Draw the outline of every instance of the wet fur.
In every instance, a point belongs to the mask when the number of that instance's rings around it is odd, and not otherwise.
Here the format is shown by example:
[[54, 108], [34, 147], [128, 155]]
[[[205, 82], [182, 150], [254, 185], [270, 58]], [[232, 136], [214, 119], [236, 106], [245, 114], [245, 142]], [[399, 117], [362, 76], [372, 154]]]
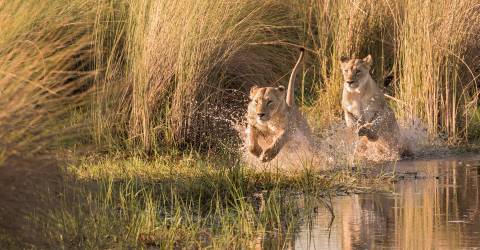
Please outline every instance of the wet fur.
[[341, 57], [341, 65], [344, 82], [344, 86], [342, 96], [342, 107], [344, 114], [347, 127], [354, 129], [356, 133], [360, 138], [360, 146], [357, 146], [356, 155], [366, 148], [365, 144], [367, 141], [372, 142], [378, 141], [388, 147], [390, 151], [397, 155], [407, 153], [400, 141], [400, 130], [394, 112], [387, 104], [383, 94], [369, 73], [372, 62], [370, 55], [362, 59], [353, 59]]
[[275, 158], [280, 151], [296, 131], [300, 131], [306, 134], [310, 134], [310, 129], [306, 121], [294, 103], [294, 92], [295, 78], [299, 68], [299, 65], [303, 57], [303, 49], [291, 74], [287, 91], [283, 86], [275, 87], [261, 87], [253, 86], [250, 92], [250, 102], [248, 106], [247, 117], [247, 145], [249, 152], [258, 157], [263, 162], [267, 162]]

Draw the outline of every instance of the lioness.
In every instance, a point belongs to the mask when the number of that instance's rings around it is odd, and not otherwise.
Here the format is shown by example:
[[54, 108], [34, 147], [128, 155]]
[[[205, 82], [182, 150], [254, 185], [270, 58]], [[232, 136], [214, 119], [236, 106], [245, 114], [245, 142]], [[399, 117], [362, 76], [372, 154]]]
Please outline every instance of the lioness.
[[311, 133], [306, 121], [294, 103], [294, 88], [296, 75], [304, 53], [302, 48], [300, 55], [294, 67], [290, 77], [287, 91], [283, 86], [273, 87], [263, 87], [253, 86], [250, 91], [250, 102], [248, 106], [247, 119], [248, 123], [246, 133], [247, 137], [246, 144], [250, 153], [260, 158], [261, 162], [267, 162], [275, 158], [284, 145], [288, 142], [294, 132], [300, 131], [305, 135]]
[[[386, 146], [389, 153], [395, 155], [397, 159], [404, 152], [400, 140], [400, 133], [398, 124], [393, 111], [387, 104], [381, 91], [369, 73], [372, 63], [372, 57], [369, 55], [362, 59], [352, 59], [345, 57], [341, 57], [341, 65], [344, 81], [344, 85], [342, 97], [342, 106], [347, 127], [356, 129], [356, 133], [360, 136], [360, 145], [355, 149], [355, 154], [359, 154], [361, 150], [365, 150], [367, 146], [372, 146], [365, 142], [365, 138], [371, 142], [375, 142], [380, 139], [377, 145], [373, 146], [382, 145]], [[383, 148], [380, 153], [385, 151]]]

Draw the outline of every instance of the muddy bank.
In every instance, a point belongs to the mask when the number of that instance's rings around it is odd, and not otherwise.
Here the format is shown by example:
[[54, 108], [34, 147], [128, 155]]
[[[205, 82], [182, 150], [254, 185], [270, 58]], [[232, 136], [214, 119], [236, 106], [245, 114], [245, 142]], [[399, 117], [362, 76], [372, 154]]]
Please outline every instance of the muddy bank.
[[33, 246], [41, 248], [50, 246], [51, 242], [42, 242], [44, 232], [35, 227], [33, 216], [43, 217], [47, 215], [48, 211], [56, 208], [59, 204], [59, 196], [63, 189], [63, 182], [64, 178], [58, 162], [54, 159], [50, 157], [42, 157], [34, 159], [10, 158], [0, 168], [0, 211], [0, 241], [3, 241], [3, 245], [23, 243], [25, 247]]

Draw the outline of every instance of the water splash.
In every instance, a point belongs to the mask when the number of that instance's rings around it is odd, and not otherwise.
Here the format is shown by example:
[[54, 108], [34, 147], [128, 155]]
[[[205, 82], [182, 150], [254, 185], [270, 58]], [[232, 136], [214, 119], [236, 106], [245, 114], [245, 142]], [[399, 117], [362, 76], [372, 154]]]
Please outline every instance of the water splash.
[[[259, 159], [248, 152], [246, 142], [248, 131], [245, 116], [237, 109], [233, 110], [229, 108], [216, 106], [205, 109], [199, 115], [217, 125], [215, 131], [219, 132], [219, 127], [223, 127], [227, 130], [234, 131], [233, 137], [231, 133], [218, 134], [218, 138], [225, 136], [224, 141], [235, 142], [229, 144], [233, 152], [240, 152], [244, 162], [249, 166], [259, 171], [277, 171], [293, 173], [309, 168], [319, 170], [348, 167], [355, 164], [356, 157], [354, 153], [357, 147], [366, 147], [364, 151], [367, 161], [376, 163], [400, 160], [398, 153], [390, 151], [388, 145], [382, 144], [381, 140], [374, 142], [367, 142], [365, 137], [358, 137], [352, 129], [346, 127], [343, 121], [334, 122], [327, 128], [310, 136], [304, 131], [296, 131], [277, 156], [270, 162], [262, 163]], [[442, 140], [430, 136], [420, 119], [399, 119], [401, 140], [416, 158], [431, 154], [445, 148]], [[238, 115], [232, 115], [235, 111]]]
[[[240, 149], [244, 159], [247, 164], [261, 171], [279, 171], [296, 172], [306, 168], [323, 169], [342, 168], [342, 167], [354, 165], [358, 160], [354, 154], [356, 148], [363, 145], [367, 148], [364, 151], [366, 163], [379, 163], [397, 161], [400, 157], [397, 151], [392, 151], [386, 142], [384, 142], [380, 139], [374, 142], [367, 142], [366, 137], [358, 137], [355, 133], [353, 129], [347, 128], [343, 121], [334, 123], [328, 128], [314, 135], [313, 138], [307, 138], [301, 131], [297, 131], [289, 142], [288, 142], [275, 159], [268, 163], [263, 163], [256, 157], [250, 154], [246, 147], [245, 139], [247, 134], [245, 122], [235, 124], [235, 127], [238, 132], [242, 142]], [[400, 141], [407, 147], [414, 157], [421, 157], [439, 151], [439, 149], [444, 148], [444, 144], [440, 139], [430, 136], [422, 122], [418, 119], [413, 120], [399, 120], [400, 132]]]
[[321, 150], [318, 145], [312, 137], [309, 137], [307, 131], [295, 130], [289, 140], [274, 159], [269, 162], [263, 163], [259, 159], [248, 152], [246, 139], [249, 132], [245, 125], [237, 125], [237, 131], [239, 131], [240, 138], [242, 138], [242, 144], [240, 148], [243, 158], [247, 165], [254, 168], [259, 171], [274, 172], [278, 171], [284, 173], [289, 173], [293, 174], [307, 169], [320, 170], [324, 170], [332, 167], [333, 165], [334, 158], [327, 155]]
[[438, 154], [439, 152], [443, 152], [447, 150], [446, 143], [441, 138], [430, 135], [429, 134], [427, 129], [423, 122], [418, 118], [411, 119], [399, 119], [398, 124], [399, 122], [401, 138], [404, 143], [409, 149], [415, 157], [422, 157], [427, 155]]

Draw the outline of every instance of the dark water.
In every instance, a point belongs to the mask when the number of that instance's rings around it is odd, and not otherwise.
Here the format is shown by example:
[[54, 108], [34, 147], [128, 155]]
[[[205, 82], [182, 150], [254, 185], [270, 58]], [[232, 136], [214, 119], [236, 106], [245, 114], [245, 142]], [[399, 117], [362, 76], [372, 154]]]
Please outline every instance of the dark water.
[[294, 249], [480, 249], [480, 155], [470, 155], [466, 156], [437, 159], [405, 161], [397, 163], [396, 169], [398, 173], [404, 173], [405, 178], [398, 181], [393, 187], [394, 193], [390, 194], [365, 194], [334, 198], [333, 203], [335, 218], [329, 228], [331, 217], [327, 209], [320, 209], [313, 220], [301, 226], [300, 230], [294, 238]]

